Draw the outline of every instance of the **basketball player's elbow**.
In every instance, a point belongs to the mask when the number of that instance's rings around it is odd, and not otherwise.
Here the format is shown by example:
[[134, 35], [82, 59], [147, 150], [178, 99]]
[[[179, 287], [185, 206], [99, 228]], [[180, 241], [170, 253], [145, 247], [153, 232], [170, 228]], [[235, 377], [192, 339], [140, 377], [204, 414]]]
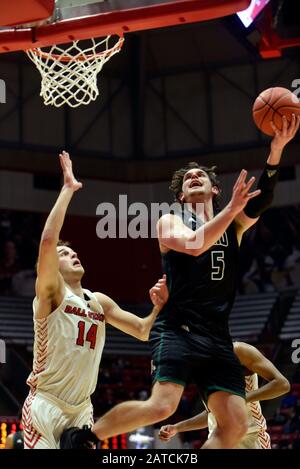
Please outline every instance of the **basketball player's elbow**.
[[184, 251], [184, 253], [190, 255], [194, 257], [197, 257], [203, 253], [205, 251], [202, 249], [200, 249], [196, 247], [194, 248], [190, 248], [186, 247]]
[[40, 246], [43, 249], [51, 248], [54, 244], [56, 246], [58, 238], [57, 235], [53, 229], [47, 229], [45, 230], [44, 230], [41, 237]]
[[203, 241], [199, 239], [198, 238], [194, 231], [193, 233], [190, 234], [185, 236], [184, 243], [184, 251], [185, 253], [194, 257], [197, 257], [204, 252], [204, 248]]
[[285, 377], [281, 377], [276, 380], [277, 384], [278, 391], [280, 391], [281, 395], [286, 394], [290, 391], [291, 387], [289, 382]]
[[145, 331], [144, 330], [140, 336], [139, 335], [139, 340], [144, 341], [142, 342], [147, 342], [149, 339], [149, 335], [150, 331], [148, 330]]
[[197, 257], [203, 253], [205, 251], [202, 249], [198, 249], [194, 248], [196, 249], [191, 249], [186, 252], [188, 254], [194, 257]]
[[145, 320], [141, 319], [140, 321], [139, 330], [139, 335], [137, 338], [140, 340], [145, 342], [149, 340], [150, 329], [149, 325]]

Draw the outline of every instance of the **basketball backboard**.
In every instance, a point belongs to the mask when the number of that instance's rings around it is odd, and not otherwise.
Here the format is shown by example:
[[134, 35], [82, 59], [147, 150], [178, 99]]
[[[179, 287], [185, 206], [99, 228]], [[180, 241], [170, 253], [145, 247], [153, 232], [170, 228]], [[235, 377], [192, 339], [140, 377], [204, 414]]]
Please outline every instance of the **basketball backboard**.
[[43, 20], [47, 18], [53, 14], [55, 6], [55, 0], [45, 0], [42, 2], [38, 0], [1, 0], [0, 17], [0, 27], [13, 26], [26, 23], [30, 21], [36, 21]]
[[[213, 0], [209, 2], [201, 0], [193, 0], [193, 2], [189, 2], [186, 0], [128, 0], [122, 0], [56, 0], [55, 7], [58, 14], [60, 14], [62, 19], [67, 19], [93, 15], [101, 13], [107, 13], [119, 11], [128, 11], [139, 8], [146, 9], [154, 7], [160, 7], [165, 6], [170, 11], [178, 5], [186, 3], [194, 3], [199, 9], [199, 5], [207, 7], [210, 2], [214, 9], [214, 3], [218, 3], [220, 8], [224, 6], [225, 3], [233, 3], [229, 1], [225, 2], [221, 0], [217, 2]], [[190, 8], [187, 6], [183, 8]]]
[[[122, 35], [125, 33], [203, 21], [230, 15], [247, 8], [251, 0], [117, 0], [56, 0], [54, 9], [48, 18], [44, 18], [42, 24], [40, 22], [28, 28], [28, 24], [37, 20], [38, 5], [42, 3], [37, 0], [22, 0], [22, 5], [26, 4], [26, 27], [22, 28], [0, 31], [0, 52], [4, 52], [65, 43], [78, 39], [84, 39], [92, 37], [99, 37], [114, 34]], [[14, 1], [4, 0], [7, 4], [7, 12], [12, 18], [16, 11]], [[46, 5], [50, 7], [54, 0], [46, 0]], [[2, 21], [0, 10], [0, 26], [6, 24]], [[32, 19], [27, 13], [32, 11]], [[20, 19], [18, 14], [18, 24], [20, 24]], [[9, 24], [14, 24], [12, 20]]]

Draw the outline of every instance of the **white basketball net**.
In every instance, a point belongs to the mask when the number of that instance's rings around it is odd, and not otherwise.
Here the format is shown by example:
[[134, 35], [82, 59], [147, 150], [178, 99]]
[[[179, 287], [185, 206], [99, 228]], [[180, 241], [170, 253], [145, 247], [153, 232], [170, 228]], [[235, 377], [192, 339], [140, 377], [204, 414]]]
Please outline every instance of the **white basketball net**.
[[102, 40], [90, 39], [91, 46], [82, 50], [77, 43], [80, 41], [75, 41], [66, 49], [54, 44], [48, 52], [38, 48], [25, 51], [29, 57], [35, 64], [42, 76], [41, 89], [40, 96], [43, 97], [45, 105], [52, 105], [59, 107], [66, 104], [74, 108], [84, 104], [86, 105], [95, 100], [99, 94], [97, 83], [97, 76], [106, 62], [115, 54], [120, 51], [124, 41], [124, 37], [120, 37], [116, 44], [110, 48], [109, 43], [111, 35]]

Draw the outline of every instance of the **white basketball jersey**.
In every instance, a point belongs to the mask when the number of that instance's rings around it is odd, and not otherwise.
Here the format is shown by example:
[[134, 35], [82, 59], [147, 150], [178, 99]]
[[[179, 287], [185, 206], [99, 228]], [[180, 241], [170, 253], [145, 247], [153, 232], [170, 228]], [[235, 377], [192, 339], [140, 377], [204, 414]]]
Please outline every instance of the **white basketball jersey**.
[[105, 319], [102, 307], [93, 293], [88, 290], [83, 290], [92, 301], [86, 302], [66, 287], [66, 292], [63, 300], [59, 307], [46, 318], [39, 319], [35, 318], [37, 298], [33, 302], [35, 339], [34, 340], [34, 351], [33, 370], [27, 381], [32, 393], [40, 391], [48, 393], [61, 400], [71, 405], [77, 405], [87, 400], [94, 391], [96, 387], [100, 361], [105, 341]]
[[[255, 401], [247, 404], [248, 422], [248, 430], [246, 434], [243, 438], [241, 444], [245, 438], [249, 435], [257, 434], [257, 438], [259, 442], [260, 447], [266, 449], [270, 448], [270, 437], [267, 431], [267, 426], [266, 421], [262, 413], [261, 405], [260, 405], [259, 401]], [[258, 389], [258, 378], [257, 374], [253, 374], [245, 377], [246, 389], [246, 393]], [[210, 411], [208, 417], [208, 423], [209, 437], [213, 431], [216, 427], [216, 421], [214, 417]]]

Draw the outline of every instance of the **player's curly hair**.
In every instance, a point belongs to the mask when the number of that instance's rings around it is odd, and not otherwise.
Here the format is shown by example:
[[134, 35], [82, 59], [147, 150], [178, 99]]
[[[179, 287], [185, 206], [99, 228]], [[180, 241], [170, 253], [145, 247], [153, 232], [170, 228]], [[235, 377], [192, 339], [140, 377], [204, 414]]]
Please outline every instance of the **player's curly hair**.
[[189, 162], [186, 167], [181, 168], [173, 173], [171, 184], [169, 187], [170, 191], [174, 193], [175, 201], [179, 201], [181, 204], [180, 196], [182, 189], [183, 180], [185, 173], [191, 169], [195, 168], [200, 169], [204, 171], [208, 174], [210, 180], [213, 186], [218, 187], [219, 193], [213, 197], [213, 205], [214, 209], [219, 209], [219, 202], [220, 198], [221, 190], [220, 182], [215, 171], [217, 167], [216, 166], [208, 167], [199, 165], [197, 162]]

